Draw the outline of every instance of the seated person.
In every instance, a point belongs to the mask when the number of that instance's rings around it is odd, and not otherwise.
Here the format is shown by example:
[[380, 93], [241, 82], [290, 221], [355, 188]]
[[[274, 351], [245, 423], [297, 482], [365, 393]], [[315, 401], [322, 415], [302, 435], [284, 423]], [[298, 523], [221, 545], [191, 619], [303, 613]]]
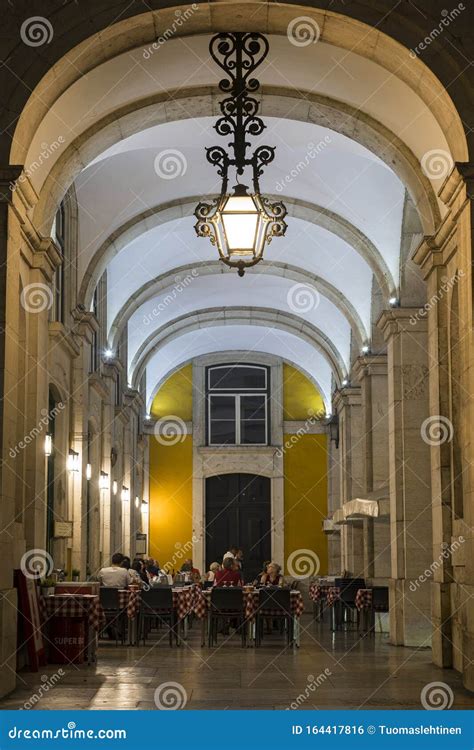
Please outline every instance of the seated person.
[[129, 584], [137, 586], [141, 586], [141, 579], [137, 571], [132, 567], [130, 559], [128, 556], [124, 556], [122, 563], [121, 562], [121, 567], [127, 570], [129, 577]]
[[144, 562], [140, 559], [135, 559], [132, 564], [132, 568], [138, 575], [142, 584], [148, 584], [148, 579], [145, 568]]
[[190, 558], [185, 560], [181, 568], [181, 572], [186, 573], [190, 573], [191, 580], [197, 582], [201, 580], [201, 576], [199, 570], [193, 566], [193, 562]]
[[121, 567], [124, 557], [121, 553], [114, 553], [111, 560], [111, 566], [102, 568], [97, 575], [101, 586], [121, 589], [128, 588], [129, 582], [129, 574], [127, 568]]
[[209, 570], [206, 575], [206, 581], [214, 582], [215, 578], [215, 573], [219, 570], [220, 566], [218, 562], [212, 562], [210, 566]]
[[261, 576], [260, 581], [261, 585], [268, 585], [279, 586], [283, 582], [283, 578], [281, 574], [281, 566], [274, 562], [270, 562], [267, 566], [266, 572]]
[[261, 584], [261, 578], [266, 574], [268, 565], [269, 565], [271, 561], [264, 561], [262, 566], [262, 570], [261, 571], [254, 580], [253, 583], [254, 586], [260, 586]]
[[234, 560], [233, 558], [228, 557], [224, 559], [222, 569], [216, 571], [214, 581], [214, 586], [222, 586], [227, 585], [242, 586], [242, 577], [240, 571], [235, 569]]

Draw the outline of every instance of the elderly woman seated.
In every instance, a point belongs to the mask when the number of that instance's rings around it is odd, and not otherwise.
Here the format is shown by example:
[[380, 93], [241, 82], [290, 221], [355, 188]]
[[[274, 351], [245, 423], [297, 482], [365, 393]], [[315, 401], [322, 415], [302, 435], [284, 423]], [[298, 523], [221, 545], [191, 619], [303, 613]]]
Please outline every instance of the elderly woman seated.
[[278, 586], [282, 585], [283, 581], [283, 577], [281, 573], [281, 566], [274, 562], [272, 562], [267, 565], [266, 570], [260, 577], [260, 585], [271, 585]]

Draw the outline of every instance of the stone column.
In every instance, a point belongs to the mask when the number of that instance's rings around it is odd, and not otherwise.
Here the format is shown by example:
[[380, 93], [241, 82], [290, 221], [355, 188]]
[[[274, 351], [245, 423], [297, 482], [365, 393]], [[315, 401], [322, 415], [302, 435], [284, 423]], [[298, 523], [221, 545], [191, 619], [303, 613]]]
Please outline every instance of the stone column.
[[429, 584], [423, 581], [423, 575], [432, 562], [431, 519], [430, 451], [426, 436], [428, 428], [428, 349], [426, 320], [415, 320], [416, 308], [397, 308], [384, 311], [378, 323], [387, 342], [388, 378], [391, 558], [390, 602], [391, 608], [390, 627], [392, 643], [397, 645], [416, 646], [430, 645], [432, 631]]
[[[348, 387], [336, 392], [333, 399], [333, 406], [338, 416], [339, 421], [340, 481], [340, 490], [341, 506], [346, 502], [362, 496], [363, 488], [363, 429], [361, 409], [361, 392], [359, 387]], [[342, 569], [348, 570], [355, 577], [362, 576], [364, 563], [363, 546], [363, 525], [359, 522], [351, 522], [341, 526], [341, 543]]]
[[383, 514], [388, 496], [389, 463], [388, 458], [388, 412], [387, 359], [386, 355], [369, 355], [359, 357], [354, 364], [353, 372], [361, 387], [361, 407], [363, 427], [363, 498], [379, 501], [379, 511], [381, 515], [377, 518], [364, 520], [364, 576], [377, 585], [387, 584], [390, 573], [390, 540], [389, 517]]

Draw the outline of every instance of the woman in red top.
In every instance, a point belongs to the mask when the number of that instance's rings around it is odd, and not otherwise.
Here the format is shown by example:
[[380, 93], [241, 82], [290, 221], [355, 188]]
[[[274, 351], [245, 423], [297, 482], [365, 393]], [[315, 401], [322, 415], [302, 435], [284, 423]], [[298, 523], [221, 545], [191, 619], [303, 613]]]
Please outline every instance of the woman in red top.
[[223, 564], [223, 568], [215, 572], [214, 586], [223, 586], [225, 585], [242, 586], [242, 577], [240, 571], [235, 569], [234, 559], [229, 557], [224, 559]]

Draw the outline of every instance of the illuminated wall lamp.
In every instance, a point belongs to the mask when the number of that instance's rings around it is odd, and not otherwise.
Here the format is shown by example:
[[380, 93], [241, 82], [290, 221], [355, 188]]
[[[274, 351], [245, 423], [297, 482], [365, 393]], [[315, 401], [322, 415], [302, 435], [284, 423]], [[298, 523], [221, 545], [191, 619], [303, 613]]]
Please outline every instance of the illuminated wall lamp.
[[114, 480], [112, 484], [112, 491], [114, 496], [116, 496], [118, 491], [118, 484], [116, 480]]
[[135, 499], [135, 507], [138, 509], [140, 506], [140, 500], [138, 496], [136, 496]]
[[109, 477], [108, 473], [107, 473], [103, 471], [100, 472], [99, 483], [99, 488], [102, 490], [108, 490], [109, 488]]
[[79, 453], [70, 448], [67, 461], [67, 467], [69, 471], [74, 473], [78, 473], [80, 468]]
[[45, 456], [49, 457], [52, 453], [53, 449], [53, 438], [51, 434], [46, 434], [45, 437], [44, 448], [44, 452]]
[[92, 475], [92, 468], [90, 463], [87, 463], [86, 466], [86, 479], [89, 481], [91, 479]]
[[128, 487], [124, 486], [122, 486], [122, 488], [121, 497], [122, 501], [127, 502], [130, 500], [130, 492]]

